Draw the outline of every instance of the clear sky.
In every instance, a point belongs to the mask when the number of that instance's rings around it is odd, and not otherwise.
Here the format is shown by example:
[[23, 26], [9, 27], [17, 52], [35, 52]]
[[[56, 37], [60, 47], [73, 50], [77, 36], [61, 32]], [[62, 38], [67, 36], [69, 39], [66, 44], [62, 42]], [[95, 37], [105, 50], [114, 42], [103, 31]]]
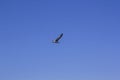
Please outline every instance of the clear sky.
[[[120, 80], [120, 0], [1, 0], [0, 3], [0, 80]], [[51, 43], [53, 39], [57, 37], [60, 33], [64, 33], [64, 37], [60, 40], [60, 44], [55, 44]]]

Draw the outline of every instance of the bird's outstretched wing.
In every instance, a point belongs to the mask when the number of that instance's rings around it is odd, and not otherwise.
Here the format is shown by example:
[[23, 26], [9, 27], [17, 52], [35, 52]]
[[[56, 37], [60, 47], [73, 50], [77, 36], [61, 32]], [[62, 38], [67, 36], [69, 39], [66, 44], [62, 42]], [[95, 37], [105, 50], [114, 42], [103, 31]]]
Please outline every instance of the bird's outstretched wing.
[[59, 37], [54, 40], [57, 42], [58, 42], [61, 38], [63, 35], [63, 33], [61, 33]]
[[56, 39], [51, 42], [54, 43], [59, 43], [59, 40], [62, 38], [63, 34], [62, 32]]

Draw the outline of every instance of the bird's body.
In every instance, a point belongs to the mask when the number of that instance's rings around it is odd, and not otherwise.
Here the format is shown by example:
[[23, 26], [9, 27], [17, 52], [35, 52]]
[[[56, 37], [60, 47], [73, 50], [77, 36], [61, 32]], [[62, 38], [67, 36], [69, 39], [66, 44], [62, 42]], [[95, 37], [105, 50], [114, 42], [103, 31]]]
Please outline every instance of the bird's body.
[[55, 43], [59, 43], [59, 41], [63, 35], [63, 33], [61, 33], [59, 37], [58, 37], [54, 40], [51, 42]]

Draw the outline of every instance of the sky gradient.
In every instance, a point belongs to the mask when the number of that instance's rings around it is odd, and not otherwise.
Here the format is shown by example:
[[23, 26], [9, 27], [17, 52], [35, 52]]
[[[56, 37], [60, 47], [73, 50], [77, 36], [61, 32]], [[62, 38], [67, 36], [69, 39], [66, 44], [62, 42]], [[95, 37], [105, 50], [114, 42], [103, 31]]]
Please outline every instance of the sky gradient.
[[[0, 80], [120, 80], [120, 9], [120, 0], [1, 0], [0, 3]], [[60, 33], [64, 33], [64, 37], [60, 40], [60, 44], [55, 44], [51, 43], [53, 39], [55, 39]]]

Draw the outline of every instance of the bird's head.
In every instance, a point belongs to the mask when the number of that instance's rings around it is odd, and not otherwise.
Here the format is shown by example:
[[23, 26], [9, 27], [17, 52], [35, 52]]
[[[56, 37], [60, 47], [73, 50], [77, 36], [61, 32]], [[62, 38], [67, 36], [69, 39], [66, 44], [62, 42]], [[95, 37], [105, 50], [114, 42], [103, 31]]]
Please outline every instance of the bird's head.
[[52, 40], [52, 43], [60, 43], [58, 41]]

